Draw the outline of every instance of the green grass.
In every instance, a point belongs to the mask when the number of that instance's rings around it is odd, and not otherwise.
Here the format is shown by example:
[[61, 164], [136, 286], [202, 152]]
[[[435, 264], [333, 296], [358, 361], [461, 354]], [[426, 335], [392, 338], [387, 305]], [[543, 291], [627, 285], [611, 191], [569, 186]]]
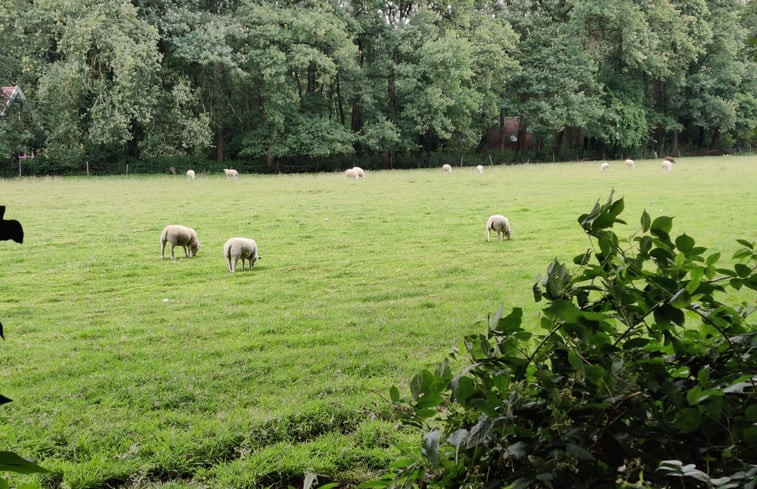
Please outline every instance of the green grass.
[[[0, 344], [0, 392], [15, 401], [0, 408], [0, 447], [34, 458], [54, 473], [37, 480], [44, 485], [77, 488], [113, 487], [142, 488], [240, 488], [297, 484], [306, 471], [316, 471], [322, 479], [356, 482], [375, 474], [391, 456], [393, 443], [404, 436], [388, 418], [387, 390], [395, 383], [404, 389], [417, 370], [435, 366], [467, 334], [485, 331], [486, 319], [500, 307], [523, 306], [531, 324], [539, 312], [530, 292], [535, 278], [555, 256], [567, 262], [590, 246], [575, 220], [613, 189], [626, 200], [626, 236], [634, 232], [643, 208], [653, 216], [674, 215], [674, 236], [686, 232], [703, 245], [731, 256], [738, 238], [757, 239], [757, 157], [682, 158], [669, 174], [662, 173], [658, 161], [640, 161], [632, 171], [616, 161], [609, 172], [600, 173], [598, 162], [489, 167], [478, 177], [472, 168], [457, 168], [449, 175], [437, 170], [373, 171], [362, 181], [345, 180], [341, 174], [277, 176], [242, 175], [237, 183], [220, 175], [199, 175], [194, 182], [167, 176], [0, 179], [0, 203], [7, 206], [5, 219], [19, 219], [26, 232], [24, 243], [0, 242], [0, 315], [7, 339]], [[203, 245], [194, 259], [160, 260], [160, 229], [174, 222], [195, 227]], [[228, 273], [222, 254], [223, 242], [234, 235], [256, 238], [262, 258], [251, 272]], [[493, 212], [509, 216], [514, 232], [512, 241], [486, 243], [484, 223]]]

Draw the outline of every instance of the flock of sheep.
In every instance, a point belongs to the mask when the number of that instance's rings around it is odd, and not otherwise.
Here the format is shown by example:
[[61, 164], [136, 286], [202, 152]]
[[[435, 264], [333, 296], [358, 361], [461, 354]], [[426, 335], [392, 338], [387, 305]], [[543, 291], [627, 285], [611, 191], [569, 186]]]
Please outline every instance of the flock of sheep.
[[[161, 246], [161, 259], [165, 259], [165, 250], [166, 244], [170, 244], [170, 249], [171, 259], [175, 260], [174, 247], [181, 246], [185, 253], [185, 257], [190, 258], [196, 256], [199, 249], [200, 245], [196, 231], [192, 228], [181, 225], [168, 225], [162, 230], [160, 238]], [[224, 245], [223, 252], [230, 272], [234, 274], [238, 261], [242, 259], [242, 270], [245, 270], [245, 260], [247, 260], [250, 271], [257, 260], [263, 258], [259, 256], [256, 242], [252, 239], [239, 237], [233, 237], [226, 241]]]
[[[161, 245], [161, 258], [165, 259], [165, 250], [166, 244], [171, 244], [170, 250], [171, 258], [175, 260], [174, 247], [181, 246], [184, 250], [186, 257], [195, 257], [199, 248], [199, 243], [196, 231], [191, 228], [180, 225], [170, 225], [163, 229], [160, 239]], [[230, 272], [234, 274], [238, 261], [242, 259], [242, 270], [245, 270], [245, 260], [247, 260], [250, 271], [256, 261], [260, 259], [256, 242], [252, 239], [236, 237], [228, 240], [224, 245], [223, 252]], [[498, 213], [489, 217], [486, 224], [487, 241], [491, 242], [491, 234], [493, 230], [498, 240], [510, 239], [512, 232], [508, 218]], [[345, 170], [344, 177], [358, 180], [365, 178], [365, 171], [361, 168], [356, 166]], [[670, 172], [675, 161], [673, 157], [669, 156], [662, 161], [662, 171]], [[240, 174], [234, 169], [223, 169], [226, 179], [238, 180]], [[630, 158], [624, 161], [625, 166], [629, 168], [636, 168], [636, 163]], [[452, 173], [452, 165], [444, 163], [441, 170], [446, 173]], [[192, 169], [186, 171], [186, 177], [190, 180], [195, 180], [195, 173]], [[600, 171], [607, 171], [610, 167], [609, 162], [601, 162]], [[478, 164], [475, 169], [478, 175], [483, 174], [484, 167]]]
[[[676, 163], [672, 156], [668, 156], [663, 159], [661, 165], [662, 171], [668, 172], [672, 171], [672, 165]], [[624, 161], [625, 166], [629, 168], [636, 168], [635, 160], [629, 158]], [[600, 171], [604, 172], [610, 169], [610, 164], [607, 162], [602, 162], [600, 166]]]
[[[166, 245], [170, 245], [170, 258], [175, 261], [175, 247], [180, 246], [184, 251], [185, 257], [190, 258], [197, 255], [200, 245], [197, 233], [193, 228], [181, 225], [174, 224], [166, 226], [162, 231], [160, 236], [161, 250], [161, 259], [165, 259], [165, 251]], [[242, 270], [245, 271], [245, 259], [251, 271], [256, 261], [263, 258], [259, 255], [256, 242], [251, 238], [233, 237], [226, 241], [223, 248], [223, 253], [230, 273], [235, 273], [238, 262], [242, 260]], [[489, 217], [486, 224], [487, 241], [491, 242], [491, 234], [493, 230], [498, 240], [510, 239], [512, 233], [509, 221], [504, 215], [495, 214]], [[363, 169], [357, 166], [346, 170], [344, 174], [345, 178], [360, 179], [365, 178], [365, 173]], [[234, 169], [224, 169], [224, 173], [227, 179], [239, 180], [239, 172]], [[196, 176], [195, 170], [189, 169], [185, 174], [187, 179], [194, 180]], [[445, 163], [442, 168], [444, 172], [448, 173], [452, 171], [451, 165]], [[483, 165], [476, 165], [476, 173], [480, 176], [483, 172]]]

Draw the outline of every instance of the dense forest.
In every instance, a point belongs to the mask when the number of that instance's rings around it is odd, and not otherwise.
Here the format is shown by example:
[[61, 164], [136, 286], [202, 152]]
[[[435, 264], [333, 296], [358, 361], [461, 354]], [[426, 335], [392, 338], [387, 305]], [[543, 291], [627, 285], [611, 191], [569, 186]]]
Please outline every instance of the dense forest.
[[4, 0], [0, 13], [0, 86], [20, 88], [18, 96], [0, 98], [0, 173], [62, 173], [89, 170], [104, 173], [123, 172], [125, 162], [135, 171], [167, 171], [170, 166], [212, 171], [227, 166], [255, 172], [335, 170], [356, 162], [367, 168], [395, 168], [465, 161], [509, 162], [689, 154], [750, 150], [757, 142], [757, 1], [745, 0], [385, 0]]

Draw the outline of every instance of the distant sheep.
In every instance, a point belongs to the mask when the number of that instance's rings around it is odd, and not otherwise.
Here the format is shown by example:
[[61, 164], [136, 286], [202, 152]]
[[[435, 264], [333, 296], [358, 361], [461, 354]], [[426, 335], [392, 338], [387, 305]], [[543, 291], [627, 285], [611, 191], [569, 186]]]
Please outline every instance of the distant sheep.
[[672, 168], [673, 163], [670, 161], [666, 159], [667, 160], [663, 160], [661, 165], [663, 170], [664, 171], [669, 172], [673, 169]]
[[625, 160], [625, 166], [629, 168], [635, 168], [636, 166], [634, 160], [633, 160], [629, 158]]
[[[505, 238], [510, 239], [511, 235], [511, 230], [509, 220], [505, 216], [499, 215], [493, 215], [488, 218], [486, 225], [487, 235], [487, 241], [491, 242], [491, 232], [493, 229], [496, 233], [498, 240], [501, 240]], [[500, 238], [500, 234], [502, 234], [502, 238]]]
[[167, 242], [171, 245], [170, 251], [172, 260], [175, 260], [174, 249], [176, 246], [180, 246], [184, 249], [186, 257], [192, 257], [196, 256], [200, 245], [199, 244], [197, 233], [194, 229], [180, 225], [169, 225], [164, 228], [160, 236], [161, 248], [161, 259], [164, 259], [164, 252]]
[[194, 180], [195, 178], [195, 173], [194, 171], [190, 169], [191, 170], [187, 170], [186, 175], [186, 177], [190, 180]]
[[238, 180], [239, 175], [237, 170], [233, 169], [224, 169], [224, 173], [225, 173], [227, 179], [233, 178], [234, 180]]
[[365, 177], [365, 173], [363, 169], [359, 167], [355, 166], [352, 170], [354, 171], [357, 176], [355, 177], [359, 179]]
[[224, 246], [224, 256], [226, 259], [230, 273], [235, 273], [237, 263], [241, 257], [242, 263], [242, 269], [244, 272], [245, 258], [249, 263], [249, 269], [251, 270], [256, 261], [261, 258], [258, 254], [258, 249], [255, 241], [247, 238], [235, 237], [228, 240]]
[[345, 178], [359, 179], [357, 178], [359, 178], [357, 173], [354, 168], [350, 168], [350, 169], [345, 170], [344, 174]]
[[610, 166], [609, 163], [605, 162], [603, 162], [600, 166], [600, 171], [604, 171], [609, 170]]
[[476, 172], [479, 176], [480, 175], [483, 173], [484, 169], [484, 167], [480, 164], [476, 166]]
[[442, 169], [443, 171], [448, 173], [452, 172], [452, 168], [451, 165], [447, 164], [443, 164]]

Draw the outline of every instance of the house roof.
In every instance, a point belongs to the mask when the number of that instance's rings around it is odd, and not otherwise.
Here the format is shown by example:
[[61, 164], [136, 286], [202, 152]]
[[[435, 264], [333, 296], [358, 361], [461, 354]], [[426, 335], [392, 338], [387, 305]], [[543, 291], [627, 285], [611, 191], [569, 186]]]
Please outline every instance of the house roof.
[[23, 93], [18, 85], [14, 86], [8, 86], [0, 87], [0, 116], [3, 116], [12, 103], [18, 98], [22, 101], [24, 100]]

